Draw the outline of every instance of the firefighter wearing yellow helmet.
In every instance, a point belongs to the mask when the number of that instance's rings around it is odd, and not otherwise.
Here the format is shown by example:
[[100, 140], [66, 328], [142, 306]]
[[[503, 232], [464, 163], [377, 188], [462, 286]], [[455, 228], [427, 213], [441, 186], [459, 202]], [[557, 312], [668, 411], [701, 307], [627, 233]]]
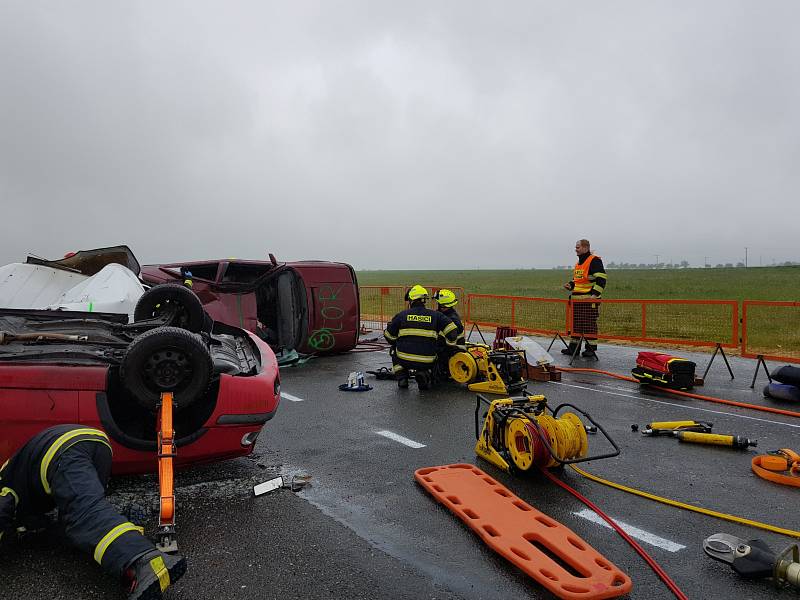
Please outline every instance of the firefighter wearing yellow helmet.
[[457, 295], [449, 289], [441, 289], [434, 294], [434, 298], [437, 302], [439, 311], [450, 319], [456, 324], [457, 330], [457, 345], [465, 345], [465, 340], [464, 327], [459, 314], [455, 308], [458, 303]]
[[416, 379], [420, 389], [428, 389], [434, 380], [432, 372], [437, 360], [437, 352], [440, 340], [447, 346], [455, 346], [457, 339], [457, 325], [442, 312], [429, 309], [424, 305], [429, 298], [428, 291], [420, 285], [414, 285], [405, 293], [409, 307], [396, 315], [387, 326], [383, 335], [390, 344], [394, 371], [400, 388], [407, 388], [409, 383], [409, 370], [415, 371]]
[[441, 289], [433, 295], [438, 305], [438, 311], [448, 317], [456, 326], [456, 346], [451, 346], [440, 341], [437, 354], [437, 358], [439, 367], [439, 371], [445, 378], [449, 378], [449, 359], [460, 347], [464, 347], [466, 343], [464, 331], [464, 327], [459, 314], [455, 308], [458, 303], [458, 299], [454, 292], [448, 289]]

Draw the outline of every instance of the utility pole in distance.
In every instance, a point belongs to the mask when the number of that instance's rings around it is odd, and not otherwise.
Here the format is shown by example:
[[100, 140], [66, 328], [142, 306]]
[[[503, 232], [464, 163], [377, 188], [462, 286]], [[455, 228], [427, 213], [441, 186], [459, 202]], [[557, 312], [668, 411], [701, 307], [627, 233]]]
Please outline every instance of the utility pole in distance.
[[747, 268], [748, 264], [748, 247], [745, 247], [745, 268]]

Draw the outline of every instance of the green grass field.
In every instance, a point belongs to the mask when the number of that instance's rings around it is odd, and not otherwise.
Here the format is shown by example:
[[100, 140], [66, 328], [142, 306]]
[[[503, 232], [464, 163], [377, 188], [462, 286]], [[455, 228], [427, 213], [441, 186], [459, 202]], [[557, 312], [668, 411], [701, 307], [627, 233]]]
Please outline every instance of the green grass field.
[[[800, 266], [787, 267], [731, 268], [640, 270], [610, 270], [608, 287], [604, 297], [610, 299], [666, 299], [779, 300], [800, 301]], [[451, 271], [361, 271], [357, 273], [359, 285], [410, 285], [418, 282], [431, 285], [463, 287], [466, 293], [476, 293], [551, 298], [566, 298], [567, 292], [560, 286], [571, 278], [571, 272], [563, 270], [473, 270]]]

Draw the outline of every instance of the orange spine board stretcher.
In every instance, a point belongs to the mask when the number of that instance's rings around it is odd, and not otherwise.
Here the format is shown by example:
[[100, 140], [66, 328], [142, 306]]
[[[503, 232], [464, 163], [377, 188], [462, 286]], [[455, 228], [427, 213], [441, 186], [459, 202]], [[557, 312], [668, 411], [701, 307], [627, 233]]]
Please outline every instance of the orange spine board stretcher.
[[[631, 579], [571, 530], [523, 501], [477, 467], [467, 464], [453, 464], [419, 469], [414, 473], [417, 482], [463, 521], [494, 550], [559, 598], [572, 600], [614, 598], [627, 594], [632, 588]], [[572, 572], [547, 554], [557, 556]], [[548, 553], [542, 551], [538, 546], [545, 547]]]
[[158, 464], [160, 495], [160, 510], [159, 525], [173, 525], [175, 520], [174, 483], [173, 458], [175, 453], [173, 421], [173, 395], [169, 392], [164, 392], [161, 397], [161, 407], [159, 413], [159, 433]]

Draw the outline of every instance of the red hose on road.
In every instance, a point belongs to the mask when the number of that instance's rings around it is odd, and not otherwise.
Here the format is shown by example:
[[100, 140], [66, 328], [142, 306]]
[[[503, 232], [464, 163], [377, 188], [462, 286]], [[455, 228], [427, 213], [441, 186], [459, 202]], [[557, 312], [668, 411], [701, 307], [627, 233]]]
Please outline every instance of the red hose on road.
[[553, 482], [570, 493], [592, 510], [609, 524], [648, 564], [653, 570], [662, 580], [678, 600], [688, 600], [688, 598], [657, 562], [634, 540], [610, 517], [603, 512], [594, 503], [570, 486], [551, 473], [547, 468], [537, 465], [542, 473]]
[[[723, 404], [745, 408], [800, 418], [800, 412], [793, 411], [771, 407], [735, 401], [675, 390], [658, 386], [648, 386], [654, 389], [676, 395], [698, 399], [716, 403]], [[638, 383], [636, 379], [622, 375], [597, 369], [581, 368], [556, 367], [557, 370], [565, 372], [582, 372], [599, 374], [622, 380]]]

